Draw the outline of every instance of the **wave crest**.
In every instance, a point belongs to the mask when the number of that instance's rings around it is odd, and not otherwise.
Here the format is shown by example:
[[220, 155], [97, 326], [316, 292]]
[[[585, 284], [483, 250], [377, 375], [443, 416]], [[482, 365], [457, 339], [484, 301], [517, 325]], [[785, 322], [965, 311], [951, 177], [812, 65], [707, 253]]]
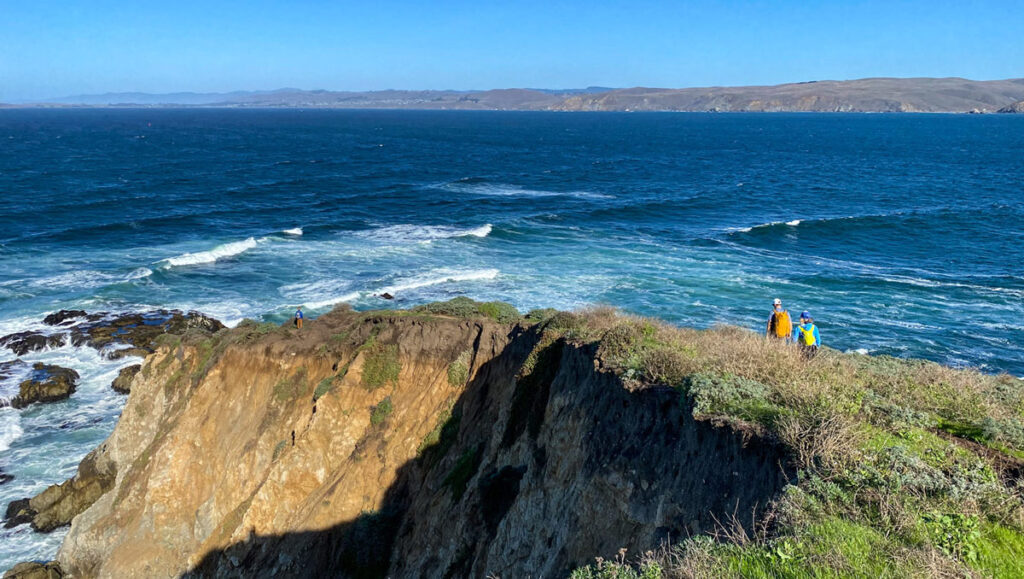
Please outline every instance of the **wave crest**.
[[238, 255], [256, 247], [259, 242], [253, 237], [246, 238], [246, 240], [228, 243], [217, 246], [210, 250], [194, 253], [187, 253], [174, 257], [163, 260], [163, 268], [168, 269], [173, 267], [213, 263], [221, 259]]
[[429, 243], [436, 240], [464, 237], [473, 237], [482, 238], [486, 237], [492, 232], [493, 227], [490, 223], [471, 228], [459, 228], [447, 226], [426, 226], [406, 224], [402, 224], [356, 233], [361, 237], [381, 241], [403, 243]]

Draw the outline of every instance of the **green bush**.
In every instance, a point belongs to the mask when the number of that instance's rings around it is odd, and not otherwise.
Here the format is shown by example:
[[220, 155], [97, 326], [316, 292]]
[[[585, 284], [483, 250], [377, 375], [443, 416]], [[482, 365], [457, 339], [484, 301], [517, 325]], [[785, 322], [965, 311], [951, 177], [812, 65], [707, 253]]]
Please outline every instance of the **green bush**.
[[935, 546], [948, 555], [958, 560], [969, 562], [976, 562], [978, 558], [978, 543], [981, 536], [979, 529], [977, 517], [956, 513], [949, 514], [943, 513], [929, 513], [924, 515], [923, 519], [928, 530], [929, 537]]
[[411, 311], [415, 313], [422, 313], [464, 318], [488, 317], [500, 323], [512, 323], [521, 319], [521, 314], [512, 305], [502, 302], [479, 302], [463, 296], [444, 302], [436, 302], [415, 307]]
[[401, 370], [398, 348], [397, 344], [384, 345], [373, 342], [366, 348], [361, 383], [365, 388], [372, 391], [390, 383], [397, 383]]
[[315, 402], [333, 390], [334, 381], [337, 379], [337, 376], [330, 376], [325, 378], [319, 382], [314, 392], [313, 401]]
[[694, 416], [707, 415], [731, 415], [748, 421], [771, 426], [783, 412], [781, 408], [768, 400], [770, 391], [767, 386], [757, 381], [735, 376], [719, 376], [704, 374], [695, 374], [684, 378], [682, 390], [692, 406]]
[[371, 425], [378, 426], [385, 422], [392, 413], [394, 409], [390, 397], [387, 397], [372, 408], [371, 412], [370, 421]]

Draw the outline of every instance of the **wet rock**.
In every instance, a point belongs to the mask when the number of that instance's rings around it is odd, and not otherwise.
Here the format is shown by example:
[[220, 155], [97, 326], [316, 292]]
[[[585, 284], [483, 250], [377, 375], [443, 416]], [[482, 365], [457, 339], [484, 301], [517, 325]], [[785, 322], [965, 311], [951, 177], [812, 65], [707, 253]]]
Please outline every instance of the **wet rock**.
[[12, 501], [7, 507], [4, 518], [4, 528], [9, 529], [27, 523], [31, 523], [36, 513], [31, 507], [29, 498]]
[[[86, 345], [101, 350], [110, 347], [107, 357], [115, 359], [130, 355], [144, 356], [155, 351], [157, 337], [166, 333], [178, 334], [193, 329], [213, 333], [225, 327], [221, 322], [198, 312], [192, 311], [185, 313], [175, 310], [155, 310], [147, 313], [109, 314], [91, 314], [86, 321], [74, 326], [71, 331], [71, 343], [76, 346]], [[117, 346], [131, 346], [126, 348]]]
[[59, 564], [55, 561], [47, 563], [31, 562], [18, 563], [3, 575], [3, 579], [62, 579], [65, 575]]
[[136, 364], [122, 369], [112, 383], [112, 389], [118, 393], [129, 394], [132, 380], [138, 374], [141, 369], [141, 364]]
[[83, 459], [75, 476], [61, 484], [52, 485], [39, 494], [29, 500], [28, 509], [32, 512], [31, 523], [33, 529], [40, 532], [50, 532], [56, 529], [70, 524], [73, 518], [84, 511], [113, 486], [116, 474], [113, 463], [106, 459], [105, 447], [101, 446]]
[[59, 347], [64, 344], [66, 337], [64, 333], [51, 334], [47, 334], [37, 331], [27, 331], [7, 335], [0, 338], [0, 347], [6, 347], [10, 349], [18, 356], [23, 356], [30, 352]]
[[51, 326], [66, 325], [73, 323], [80, 318], [84, 318], [87, 316], [87, 312], [80, 310], [61, 310], [45, 317], [43, 323]]
[[11, 405], [15, 408], [23, 408], [35, 402], [45, 403], [58, 401], [68, 398], [75, 390], [80, 376], [76, 371], [58, 366], [35, 363], [32, 368], [32, 377], [20, 383], [18, 396], [11, 400]]
[[4, 362], [0, 362], [0, 380], [10, 378], [20, 367], [24, 367], [26, 365], [21, 359], [15, 359], [15, 360]]
[[0, 471], [0, 485], [2, 485], [14, 479], [14, 476]]
[[391, 300], [395, 298], [392, 294], [385, 292], [378, 297], [380, 297], [387, 300]]

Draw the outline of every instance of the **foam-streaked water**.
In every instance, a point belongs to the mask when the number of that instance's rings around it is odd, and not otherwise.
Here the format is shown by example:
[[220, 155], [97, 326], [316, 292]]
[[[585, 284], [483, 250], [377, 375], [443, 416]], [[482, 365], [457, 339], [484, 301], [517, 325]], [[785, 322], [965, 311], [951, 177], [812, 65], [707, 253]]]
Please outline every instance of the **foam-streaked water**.
[[[731, 323], [759, 329], [775, 296], [816, 315], [825, 343], [846, 350], [920, 357], [1024, 375], [1024, 162], [1024, 119], [1019, 116], [877, 115], [550, 114], [469, 112], [58, 110], [0, 112], [0, 333], [28, 329], [48, 312], [67, 307], [114, 310], [166, 307], [201, 309], [231, 324], [245, 317], [282, 321], [301, 303], [312, 316], [344, 301], [358, 308], [399, 307], [461, 295], [509, 301], [521, 309], [607, 303], [691, 326]], [[61, 362], [84, 374], [81, 390], [64, 403], [21, 410], [0, 409], [0, 468], [17, 478], [0, 488], [0, 506], [66, 478], [83, 455], [109, 434], [123, 402], [108, 386], [120, 365], [67, 346], [25, 358]], [[0, 532], [0, 569], [17, 560], [52, 557], [61, 535], [33, 535], [24, 528]], [[14, 378], [0, 385], [0, 396], [10, 396]]]

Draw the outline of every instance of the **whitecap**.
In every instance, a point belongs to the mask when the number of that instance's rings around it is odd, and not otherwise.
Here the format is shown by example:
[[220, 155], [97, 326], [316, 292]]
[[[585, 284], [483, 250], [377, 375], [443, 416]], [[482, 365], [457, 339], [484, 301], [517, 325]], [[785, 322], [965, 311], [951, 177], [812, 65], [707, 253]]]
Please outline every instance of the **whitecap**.
[[6, 408], [0, 408], [0, 453], [8, 450], [13, 442], [22, 436], [24, 432], [20, 424], [20, 414], [17, 410], [8, 407]]
[[338, 296], [334, 296], [324, 299], [304, 302], [305, 307], [312, 309], [318, 309], [342, 303], [355, 301], [367, 296], [374, 296], [387, 293], [392, 295], [402, 292], [449, 283], [473, 281], [486, 281], [496, 279], [500, 273], [498, 269], [488, 269], [464, 271], [441, 269], [399, 280], [391, 285], [372, 291], [354, 291]]
[[568, 191], [564, 192], [529, 189], [516, 185], [500, 183], [477, 183], [455, 182], [441, 185], [434, 187], [439, 189], [474, 195], [504, 197], [555, 197], [562, 196], [586, 199], [615, 199], [614, 195], [584, 191]]
[[796, 219], [798, 220], [787, 221], [785, 224], [789, 226], [797, 226], [801, 224], [802, 220]]
[[281, 231], [281, 233], [288, 235], [295, 236], [303, 236], [303, 230], [300, 226], [295, 228], [287, 229]]
[[221, 259], [238, 255], [256, 247], [259, 243], [254, 237], [250, 237], [242, 241], [232, 242], [220, 245], [210, 250], [194, 253], [187, 253], [174, 257], [162, 260], [164, 269], [168, 269], [172, 267], [202, 264], [213, 263]]
[[473, 237], [482, 238], [486, 237], [492, 232], [493, 227], [490, 223], [471, 228], [459, 228], [447, 226], [426, 226], [406, 224], [400, 224], [356, 233], [360, 237], [388, 242], [409, 243], [429, 243], [436, 240], [464, 237]]
[[396, 284], [383, 288], [376, 293], [380, 294], [385, 293], [394, 294], [399, 292], [453, 282], [491, 280], [495, 279], [500, 273], [498, 269], [486, 269], [480, 270], [457, 272], [452, 271], [436, 270], [420, 276], [416, 276]]

